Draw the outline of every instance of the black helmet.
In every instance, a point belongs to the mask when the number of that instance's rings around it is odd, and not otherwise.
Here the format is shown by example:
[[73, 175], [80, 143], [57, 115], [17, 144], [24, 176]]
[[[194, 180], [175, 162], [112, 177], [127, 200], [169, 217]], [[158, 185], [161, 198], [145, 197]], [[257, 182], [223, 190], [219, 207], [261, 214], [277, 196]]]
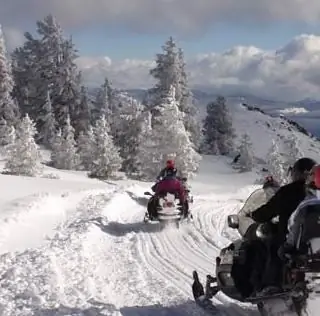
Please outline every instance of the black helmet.
[[298, 160], [297, 160], [293, 166], [290, 169], [292, 181], [302, 180], [306, 180], [307, 177], [311, 169], [317, 164], [316, 161], [310, 158], [302, 158]]

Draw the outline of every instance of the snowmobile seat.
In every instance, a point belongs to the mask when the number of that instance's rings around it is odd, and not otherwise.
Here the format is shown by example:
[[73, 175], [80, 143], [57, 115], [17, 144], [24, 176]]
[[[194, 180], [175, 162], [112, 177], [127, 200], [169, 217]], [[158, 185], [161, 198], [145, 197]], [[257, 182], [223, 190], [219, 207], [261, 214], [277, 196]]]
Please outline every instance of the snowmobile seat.
[[299, 262], [301, 262], [305, 270], [311, 272], [320, 272], [320, 203], [315, 205], [308, 205], [302, 210], [303, 214], [299, 223], [299, 232], [296, 241], [297, 258]]

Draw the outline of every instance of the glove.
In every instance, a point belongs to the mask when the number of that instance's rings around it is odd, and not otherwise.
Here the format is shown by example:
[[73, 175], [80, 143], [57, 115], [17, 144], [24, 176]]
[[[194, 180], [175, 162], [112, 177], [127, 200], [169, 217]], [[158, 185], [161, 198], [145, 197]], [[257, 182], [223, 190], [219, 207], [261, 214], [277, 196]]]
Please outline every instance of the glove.
[[277, 253], [280, 259], [285, 261], [286, 260], [290, 259], [291, 257], [295, 252], [295, 248], [293, 246], [286, 243], [285, 243], [279, 248]]

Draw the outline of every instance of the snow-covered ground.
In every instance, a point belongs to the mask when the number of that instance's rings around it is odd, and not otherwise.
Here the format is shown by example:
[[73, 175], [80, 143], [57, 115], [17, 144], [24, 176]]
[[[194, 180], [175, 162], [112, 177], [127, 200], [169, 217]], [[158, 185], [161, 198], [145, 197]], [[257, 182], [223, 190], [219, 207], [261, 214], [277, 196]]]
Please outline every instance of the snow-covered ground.
[[[0, 316], [107, 315], [139, 316], [188, 315], [205, 315], [192, 301], [191, 285], [192, 281], [191, 274], [194, 269], [198, 270], [201, 278], [214, 271], [214, 263], [220, 249], [236, 237], [236, 233], [226, 226], [226, 216], [240, 209], [242, 202], [257, 186], [253, 184], [257, 176], [255, 172], [239, 174], [232, 170], [227, 159], [219, 157], [203, 157], [199, 174], [191, 183], [194, 200], [193, 210], [194, 222], [183, 224], [180, 229], [168, 228], [161, 231], [157, 224], [146, 224], [142, 222], [146, 203], [143, 192], [149, 189], [151, 183], [124, 180], [107, 183], [89, 179], [81, 172], [67, 172], [46, 168], [47, 172], [57, 174], [61, 179], [28, 178], [0, 175]], [[257, 112], [250, 112], [239, 106], [235, 111], [235, 125], [239, 134], [244, 131], [251, 135], [257, 157], [263, 158], [271, 143], [272, 137], [277, 134], [286, 135], [290, 132], [280, 119], [272, 119]], [[240, 305], [220, 293], [216, 298], [216, 302], [221, 311], [221, 315], [257, 315], [256, 309], [249, 305]], [[316, 158], [319, 158], [319, 145], [302, 134], [297, 133], [305, 152]]]

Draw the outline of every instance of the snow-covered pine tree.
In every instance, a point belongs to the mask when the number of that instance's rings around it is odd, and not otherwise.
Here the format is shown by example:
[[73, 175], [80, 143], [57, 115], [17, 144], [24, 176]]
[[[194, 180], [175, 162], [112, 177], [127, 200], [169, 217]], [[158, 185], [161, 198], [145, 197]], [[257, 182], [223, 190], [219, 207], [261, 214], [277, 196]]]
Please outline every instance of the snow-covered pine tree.
[[55, 104], [54, 109], [56, 119], [60, 127], [69, 117], [72, 126], [76, 126], [77, 116], [77, 109], [81, 101], [81, 75], [78, 70], [75, 60], [78, 57], [71, 38], [65, 41], [62, 45], [62, 59], [57, 72], [57, 78], [59, 82], [59, 93], [56, 94], [54, 100]]
[[78, 137], [77, 142], [78, 152], [80, 159], [81, 163], [85, 170], [89, 170], [93, 160], [93, 153], [95, 149], [95, 137], [93, 129], [94, 128], [90, 125], [87, 131], [85, 132], [81, 131]]
[[83, 86], [81, 87], [80, 98], [80, 103], [75, 110], [75, 123], [76, 139], [80, 132], [86, 133], [90, 127], [91, 121], [91, 106], [90, 102], [88, 98], [87, 89]]
[[157, 107], [157, 111], [161, 114], [157, 116], [154, 126], [147, 133], [147, 139], [140, 145], [137, 157], [141, 163], [142, 167], [140, 171], [142, 176], [147, 179], [152, 179], [156, 176], [168, 157], [175, 157], [176, 165], [181, 175], [188, 177], [192, 177], [198, 169], [201, 157], [194, 149], [190, 139], [190, 135], [186, 130], [183, 123], [183, 118], [179, 110], [178, 105], [175, 99], [175, 90], [173, 86], [171, 86], [169, 93], [162, 101], [162, 103]]
[[196, 149], [199, 149], [201, 142], [201, 125], [199, 122], [199, 115], [196, 103], [192, 93], [188, 86], [188, 77], [185, 69], [186, 65], [183, 52], [180, 47], [178, 50], [178, 61], [180, 78], [178, 87], [175, 88], [178, 89], [179, 93], [176, 92], [176, 98], [179, 105], [179, 109], [183, 114], [183, 119], [186, 130], [190, 133], [190, 138]]
[[10, 126], [8, 126], [7, 122], [3, 117], [0, 121], [0, 146], [5, 146], [9, 144], [8, 133], [9, 135], [10, 130]]
[[90, 169], [89, 176], [101, 179], [107, 179], [116, 175], [116, 173], [120, 170], [122, 162], [119, 152], [118, 148], [114, 147], [113, 139], [110, 133], [110, 127], [105, 116], [106, 115], [102, 115], [94, 127], [95, 141], [94, 151], [92, 153], [92, 164], [90, 165]]
[[55, 136], [57, 122], [56, 122], [54, 114], [52, 110], [52, 106], [50, 94], [50, 92], [48, 89], [46, 102], [43, 108], [42, 114], [38, 117], [39, 123], [41, 126], [40, 134], [38, 138], [39, 141], [50, 148], [51, 148], [52, 143]]
[[206, 154], [213, 155], [219, 155], [220, 153], [218, 144], [219, 134], [218, 129], [219, 123], [219, 119], [216, 114], [216, 104], [215, 102], [211, 102], [207, 104], [206, 111], [206, 116], [203, 122], [203, 131], [204, 138], [202, 146], [202, 152]]
[[61, 84], [59, 76], [60, 72], [59, 70], [62, 58], [62, 46], [64, 41], [61, 27], [59, 25], [56, 20], [52, 15], [48, 15], [42, 20], [37, 22], [37, 32], [40, 38], [36, 38], [28, 32], [25, 33], [25, 41], [22, 47], [17, 48], [12, 54], [14, 79], [16, 84], [14, 91], [14, 95], [17, 99], [23, 113], [28, 113], [32, 119], [36, 122], [37, 129], [41, 132], [42, 123], [40, 120], [46, 112], [44, 108], [46, 104], [48, 89], [51, 89], [50, 93], [51, 97], [52, 108], [55, 113], [56, 105], [55, 97], [61, 93]]
[[39, 121], [46, 111], [44, 108], [46, 105], [48, 86], [50, 88], [51, 104], [59, 128], [63, 126], [69, 114], [71, 122], [75, 126], [75, 111], [80, 102], [80, 97], [81, 77], [78, 71], [75, 61], [77, 54], [71, 39], [65, 39], [60, 26], [51, 14], [42, 20], [37, 22], [37, 32], [40, 38], [35, 38], [29, 33], [25, 33], [26, 40], [23, 46], [15, 50], [12, 56], [13, 62], [13, 71], [16, 84], [13, 95], [17, 98], [23, 113], [29, 113], [30, 117], [35, 121], [39, 131], [40, 129], [41, 121]]
[[11, 125], [15, 126], [19, 120], [19, 109], [16, 102], [12, 97], [11, 94], [13, 90], [14, 84], [12, 73], [11, 65], [7, 56], [7, 52], [4, 37], [2, 31], [1, 24], [0, 27], [0, 117], [4, 118], [7, 121], [8, 125]]
[[34, 176], [42, 171], [41, 160], [41, 156], [38, 145], [35, 142], [34, 138], [37, 132], [35, 126], [34, 122], [26, 115], [18, 126], [16, 130], [16, 138], [9, 151], [9, 154], [6, 162], [5, 167], [6, 172], [15, 175]]
[[72, 125], [71, 126], [71, 121], [69, 116], [67, 116], [67, 119], [61, 133], [60, 130], [58, 132], [53, 143], [52, 157], [53, 166], [60, 169], [71, 170], [75, 170], [79, 165], [80, 161], [79, 156], [77, 150], [77, 144], [74, 135], [75, 131]]
[[159, 105], [169, 92], [171, 86], [175, 87], [175, 96], [179, 109], [183, 115], [183, 122], [186, 129], [191, 134], [191, 140], [196, 148], [198, 149], [201, 132], [201, 128], [198, 122], [197, 116], [199, 115], [191, 93], [188, 86], [188, 81], [187, 74], [185, 70], [185, 66], [184, 55], [182, 49], [178, 49], [177, 46], [172, 37], [170, 37], [162, 47], [163, 52], [157, 55], [155, 68], [151, 69], [150, 73], [156, 81], [155, 86], [149, 90], [145, 101], [154, 116], [158, 113], [155, 107]]
[[287, 171], [285, 166], [285, 162], [279, 148], [279, 146], [275, 140], [272, 140], [272, 145], [267, 155], [267, 167], [269, 174], [273, 176], [278, 183], [283, 184], [286, 182], [287, 176]]
[[242, 172], [244, 172], [251, 171], [254, 165], [254, 155], [252, 145], [252, 143], [248, 134], [246, 133], [242, 136], [238, 150], [240, 157], [237, 164], [237, 169], [238, 169]]
[[63, 159], [64, 151], [63, 153], [62, 142], [62, 131], [59, 127], [54, 136], [51, 147], [52, 148], [51, 155], [51, 163], [53, 167], [60, 169], [62, 169], [62, 167], [60, 164]]
[[115, 100], [114, 92], [111, 86], [111, 84], [108, 78], [105, 78], [104, 82], [98, 90], [96, 96], [96, 97], [92, 111], [92, 123], [94, 123], [104, 115], [110, 125], [110, 117], [112, 112], [112, 108], [114, 105]]
[[122, 165], [122, 169], [127, 175], [131, 175], [137, 171], [135, 162], [135, 158], [139, 144], [141, 140], [141, 135], [144, 123], [144, 109], [143, 105], [133, 98], [119, 92], [118, 97], [120, 103], [118, 108], [113, 114], [112, 112], [113, 122], [111, 131], [115, 145], [120, 151], [120, 155], [123, 160]]
[[207, 115], [204, 121], [203, 126], [204, 142], [203, 147], [203, 151], [208, 154], [212, 154], [215, 155], [219, 154], [224, 155], [228, 155], [232, 150], [234, 145], [233, 142], [235, 136], [234, 131], [232, 124], [232, 119], [224, 97], [218, 96], [215, 102], [210, 102], [207, 106]]

